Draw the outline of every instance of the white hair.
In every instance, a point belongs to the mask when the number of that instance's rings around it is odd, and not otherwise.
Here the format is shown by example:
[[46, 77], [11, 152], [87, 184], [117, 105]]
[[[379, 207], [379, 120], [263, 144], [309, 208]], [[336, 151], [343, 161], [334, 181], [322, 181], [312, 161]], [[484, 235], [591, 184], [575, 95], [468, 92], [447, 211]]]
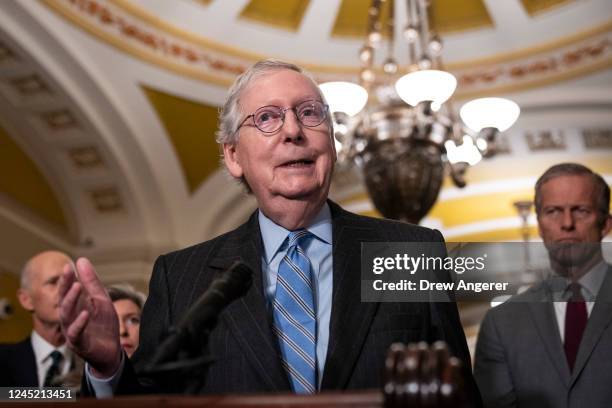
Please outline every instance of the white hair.
[[[298, 66], [294, 64], [272, 59], [267, 59], [258, 62], [250, 67], [238, 77], [230, 88], [223, 106], [219, 114], [219, 128], [216, 134], [216, 141], [220, 144], [232, 144], [238, 141], [237, 129], [241, 119], [240, 98], [245, 89], [251, 84], [253, 80], [266, 74], [274, 71], [285, 70], [291, 70], [300, 73], [310, 80], [316, 89], [322, 101], [325, 103], [325, 99], [316, 82], [310, 74]], [[331, 115], [327, 115], [327, 121], [331, 130]]]

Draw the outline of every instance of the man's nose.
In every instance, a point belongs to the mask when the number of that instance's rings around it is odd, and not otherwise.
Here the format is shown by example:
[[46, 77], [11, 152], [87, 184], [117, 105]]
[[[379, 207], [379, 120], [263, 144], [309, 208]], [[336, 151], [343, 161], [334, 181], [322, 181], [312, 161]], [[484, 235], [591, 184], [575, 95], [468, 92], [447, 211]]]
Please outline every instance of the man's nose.
[[561, 225], [562, 229], [566, 230], [570, 230], [574, 229], [575, 225], [575, 223], [573, 215], [571, 209], [565, 209], [562, 216]]
[[303, 135], [302, 128], [293, 109], [288, 109], [285, 113], [285, 117], [283, 129], [283, 134], [286, 141], [295, 141], [303, 139]]

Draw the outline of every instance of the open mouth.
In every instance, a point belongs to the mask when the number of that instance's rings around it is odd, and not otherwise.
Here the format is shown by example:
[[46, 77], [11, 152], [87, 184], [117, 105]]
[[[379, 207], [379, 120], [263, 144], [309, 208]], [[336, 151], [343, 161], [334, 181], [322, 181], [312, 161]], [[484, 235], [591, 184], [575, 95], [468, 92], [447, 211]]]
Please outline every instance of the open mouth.
[[314, 160], [308, 159], [302, 159], [298, 160], [294, 160], [283, 163], [280, 167], [296, 168], [305, 167], [312, 165], [314, 162]]

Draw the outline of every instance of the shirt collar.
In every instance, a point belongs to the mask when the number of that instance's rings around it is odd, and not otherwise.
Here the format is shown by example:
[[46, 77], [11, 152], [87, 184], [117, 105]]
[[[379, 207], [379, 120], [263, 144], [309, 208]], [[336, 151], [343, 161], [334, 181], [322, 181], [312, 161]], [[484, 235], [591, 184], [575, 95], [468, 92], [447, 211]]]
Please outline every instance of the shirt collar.
[[608, 266], [603, 260], [595, 266], [588, 272], [579, 279], [578, 282], [587, 292], [589, 296], [593, 299], [597, 296], [603, 282], [605, 278], [607, 271]]
[[32, 331], [31, 338], [32, 349], [33, 348], [37, 363], [41, 363], [48, 359], [52, 351], [56, 350], [60, 352], [64, 357], [68, 357], [68, 351], [66, 343], [57, 348], [48, 342], [41, 336], [35, 331]]
[[[603, 260], [593, 267], [578, 280], [578, 282], [581, 286], [582, 292], [585, 296], [585, 301], [594, 301], [596, 298], [606, 276], [608, 266]], [[572, 296], [568, 289], [571, 282], [569, 279], [559, 276], [554, 276], [551, 281], [551, 287], [555, 295], [555, 301], [566, 301]]]
[[[282, 245], [290, 231], [272, 221], [260, 210], [258, 213], [258, 218], [264, 247], [265, 259], [268, 265]], [[331, 245], [332, 239], [332, 233], [331, 212], [327, 201], [318, 213], [314, 218], [312, 222], [306, 229], [321, 241]]]

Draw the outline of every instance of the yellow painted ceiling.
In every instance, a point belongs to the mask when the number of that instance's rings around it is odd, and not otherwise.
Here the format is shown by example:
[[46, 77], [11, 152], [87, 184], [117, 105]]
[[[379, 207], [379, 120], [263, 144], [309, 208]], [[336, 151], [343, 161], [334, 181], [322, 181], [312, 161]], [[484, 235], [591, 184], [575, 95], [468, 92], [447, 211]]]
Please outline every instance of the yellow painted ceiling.
[[299, 27], [306, 9], [311, 0], [285, 0], [281, 1], [275, 0], [251, 0], [241, 12], [240, 17], [281, 28], [293, 31], [297, 31]]
[[[494, 23], [486, 7], [484, 0], [431, 0], [431, 13], [430, 18], [432, 26], [436, 31], [442, 34], [482, 28], [492, 27]], [[241, 12], [240, 17], [286, 30], [297, 31], [310, 0], [251, 0]], [[338, 9], [331, 35], [335, 37], [349, 37], [360, 38], [365, 36], [367, 28], [367, 16], [372, 0], [342, 0]], [[502, 0], [506, 1], [520, 1], [530, 16], [576, 0]], [[386, 1], [383, 5], [383, 21], [386, 21], [387, 11], [390, 1]], [[205, 5], [209, 4], [212, 0], [198, 0]]]
[[528, 14], [532, 16], [536, 14], [541, 12], [546, 11], [551, 8], [575, 1], [576, 0], [520, 0]]
[[[367, 32], [368, 16], [368, 10], [373, 0], [343, 0], [338, 10], [331, 35], [334, 37], [349, 37], [364, 38]], [[388, 13], [389, 1], [383, 3], [383, 6], [381, 11], [382, 17], [381, 21], [384, 26], [388, 20]]]
[[[482, 0], [433, 0], [430, 17], [434, 29], [442, 33], [493, 26], [493, 22]], [[269, 0], [251, 0], [242, 12], [241, 17], [280, 28], [294, 31], [298, 29], [309, 0], [287, 0], [283, 1]], [[368, 10], [373, 0], [342, 0], [338, 9], [331, 35], [335, 37], [363, 38], [367, 32]], [[382, 23], [386, 24], [390, 1], [385, 1], [382, 10]]]
[[483, 0], [432, 0], [431, 7], [430, 21], [434, 30], [442, 34], [472, 29], [490, 27], [494, 25]]
[[175, 150], [180, 164], [190, 193], [194, 192], [206, 178], [218, 169], [220, 153], [214, 135], [217, 128], [217, 107], [198, 103], [144, 86], [142, 87], [147, 97], [157, 113]]
[[42, 218], [61, 228], [66, 231], [68, 230], [67, 223], [57, 197], [42, 173], [37, 166], [19, 146], [15, 143], [4, 129], [0, 126], [0, 182], [0, 193], [6, 194], [10, 198]]

